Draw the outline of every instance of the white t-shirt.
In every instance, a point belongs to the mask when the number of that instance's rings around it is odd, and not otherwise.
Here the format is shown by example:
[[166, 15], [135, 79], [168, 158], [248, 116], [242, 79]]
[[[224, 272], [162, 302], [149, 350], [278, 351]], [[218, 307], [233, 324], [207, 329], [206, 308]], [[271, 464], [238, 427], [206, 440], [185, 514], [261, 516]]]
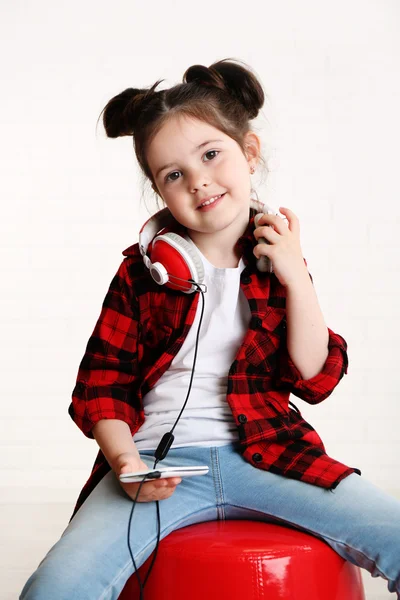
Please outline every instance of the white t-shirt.
[[[186, 406], [173, 433], [175, 438], [172, 447], [189, 446], [218, 446], [227, 444], [238, 440], [237, 428], [226, 399], [228, 372], [246, 332], [251, 316], [251, 312], [246, 298], [240, 288], [240, 275], [245, 267], [242, 257], [237, 268], [218, 268], [211, 264], [195, 245], [203, 261], [207, 291], [204, 295], [204, 313], [200, 331], [196, 362], [190, 394]], [[184, 342], [168, 369], [160, 378], [155, 385], [143, 398], [145, 421], [133, 438], [138, 450], [149, 450], [156, 449], [163, 435], [171, 430], [181, 410], [187, 396], [193, 364], [195, 344], [202, 307], [202, 300], [200, 296], [194, 321]], [[185, 236], [189, 243], [194, 244], [189, 236]]]

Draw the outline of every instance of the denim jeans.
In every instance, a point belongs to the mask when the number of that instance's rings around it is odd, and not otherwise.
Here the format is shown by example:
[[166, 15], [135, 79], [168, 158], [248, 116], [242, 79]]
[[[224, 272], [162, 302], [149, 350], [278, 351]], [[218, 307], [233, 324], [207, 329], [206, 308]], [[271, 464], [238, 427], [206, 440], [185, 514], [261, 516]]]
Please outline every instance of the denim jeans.
[[[388, 581], [388, 589], [400, 598], [400, 502], [356, 473], [349, 474], [333, 491], [255, 468], [243, 459], [235, 442], [224, 446], [171, 448], [167, 456], [158, 466], [180, 466], [206, 464], [210, 469], [207, 475], [183, 479], [171, 497], [160, 501], [161, 539], [176, 529], [192, 524], [210, 520], [243, 519], [271, 522], [304, 530], [326, 541], [337, 553], [350, 562], [368, 570], [373, 577], [381, 576]], [[72, 600], [116, 600], [134, 569], [127, 541], [127, 533], [132, 501], [122, 488], [114, 472], [110, 471], [99, 483], [83, 504], [53, 547], [48, 552], [26, 583], [19, 600]], [[130, 543], [137, 567], [141, 566], [155, 549], [157, 534], [156, 503], [136, 503], [131, 524]], [[140, 455], [150, 469], [154, 463], [153, 451], [141, 451]]]

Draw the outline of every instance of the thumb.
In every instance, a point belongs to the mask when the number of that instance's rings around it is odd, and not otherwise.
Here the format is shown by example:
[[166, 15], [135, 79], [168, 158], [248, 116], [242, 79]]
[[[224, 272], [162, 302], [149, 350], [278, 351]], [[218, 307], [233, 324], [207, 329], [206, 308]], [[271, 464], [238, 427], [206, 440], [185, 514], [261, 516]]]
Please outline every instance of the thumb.
[[133, 469], [129, 462], [125, 462], [120, 465], [119, 468], [119, 474], [133, 472]]

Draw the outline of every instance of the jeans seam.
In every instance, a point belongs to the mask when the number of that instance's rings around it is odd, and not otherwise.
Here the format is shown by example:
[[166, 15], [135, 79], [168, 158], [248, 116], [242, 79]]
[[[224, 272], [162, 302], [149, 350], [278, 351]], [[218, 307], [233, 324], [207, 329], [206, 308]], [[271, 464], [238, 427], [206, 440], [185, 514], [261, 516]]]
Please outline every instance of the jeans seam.
[[220, 474], [220, 470], [218, 456], [218, 451], [216, 447], [210, 447], [211, 461], [213, 478], [216, 500], [216, 506], [217, 510], [218, 520], [225, 520], [224, 506], [224, 502], [222, 486]]

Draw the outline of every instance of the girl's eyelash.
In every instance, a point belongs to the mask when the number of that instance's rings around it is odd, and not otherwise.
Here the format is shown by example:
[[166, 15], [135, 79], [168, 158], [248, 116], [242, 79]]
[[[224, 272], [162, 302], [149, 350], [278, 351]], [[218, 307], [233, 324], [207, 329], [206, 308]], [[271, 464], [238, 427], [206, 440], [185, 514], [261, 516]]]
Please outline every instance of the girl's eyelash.
[[[169, 180], [169, 177], [175, 173], [180, 172], [178, 171], [173, 171], [173, 172], [167, 175], [165, 179], [166, 183], [172, 183], [172, 182], [177, 180], [178, 179], [173, 180]], [[217, 150], [209, 150], [203, 155], [205, 156], [210, 153], [213, 152], [217, 153], [217, 155], [221, 152]]]

